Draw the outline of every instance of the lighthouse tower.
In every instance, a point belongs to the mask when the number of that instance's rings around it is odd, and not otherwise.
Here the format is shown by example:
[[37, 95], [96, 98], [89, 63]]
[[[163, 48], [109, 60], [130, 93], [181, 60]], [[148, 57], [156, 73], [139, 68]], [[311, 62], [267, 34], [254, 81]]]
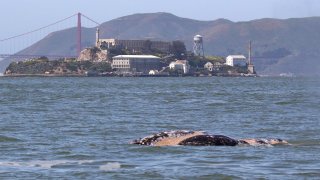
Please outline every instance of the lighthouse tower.
[[249, 45], [249, 46], [248, 50], [249, 48], [248, 53], [248, 72], [251, 74], [255, 74], [255, 72], [254, 65], [253, 65], [251, 57], [252, 53], [252, 44], [250, 40]]
[[99, 28], [97, 28], [96, 31], [96, 42], [95, 46], [98, 47], [99, 47], [100, 43], [99, 42], [100, 37], [99, 36]]

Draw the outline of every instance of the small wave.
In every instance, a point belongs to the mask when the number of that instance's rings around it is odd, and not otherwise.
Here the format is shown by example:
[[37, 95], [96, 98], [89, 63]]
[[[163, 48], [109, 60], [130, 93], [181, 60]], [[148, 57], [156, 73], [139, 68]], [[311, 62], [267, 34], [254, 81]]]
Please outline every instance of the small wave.
[[74, 154], [70, 155], [67, 155], [61, 158], [76, 160], [82, 160], [89, 159], [93, 156], [82, 154]]
[[281, 101], [279, 102], [274, 103], [277, 105], [288, 105], [293, 104], [293, 102], [287, 101]]
[[55, 166], [60, 165], [70, 165], [74, 164], [79, 165], [86, 163], [91, 163], [94, 161], [90, 160], [81, 160], [77, 161], [59, 160], [53, 160], [51, 161], [38, 161], [20, 162], [0, 162], [0, 166], [5, 167], [11, 167], [20, 168], [18, 167], [29, 168], [36, 167], [45, 169], [49, 169]]
[[22, 140], [16, 138], [4, 136], [0, 135], [0, 142], [18, 142]]
[[293, 146], [318, 146], [320, 145], [320, 141], [319, 140], [315, 140], [309, 139], [311, 140], [296, 140], [290, 141], [290, 144]]
[[218, 100], [210, 99], [212, 100], [208, 100], [206, 103], [209, 105], [213, 105], [222, 104], [226, 104], [227, 102], [223, 100]]
[[60, 165], [81, 165], [85, 163], [91, 163], [94, 161], [90, 160], [81, 160], [77, 161], [61, 160], [55, 160], [51, 161], [32, 161], [30, 164], [35, 167], [39, 167], [49, 169], [55, 166]]
[[274, 145], [268, 144], [254, 144], [249, 146], [258, 147], [274, 147]]
[[116, 170], [121, 168], [121, 164], [117, 162], [111, 162], [113, 163], [108, 163], [100, 166], [99, 169], [103, 171], [111, 171]]

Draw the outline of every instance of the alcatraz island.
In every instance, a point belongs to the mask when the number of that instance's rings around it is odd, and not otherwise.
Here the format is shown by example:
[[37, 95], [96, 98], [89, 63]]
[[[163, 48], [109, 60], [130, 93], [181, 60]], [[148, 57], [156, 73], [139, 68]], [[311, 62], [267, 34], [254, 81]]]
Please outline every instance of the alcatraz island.
[[184, 42], [179, 40], [170, 42], [164, 41], [140, 40], [100, 39], [99, 29], [96, 30], [96, 42], [94, 47], [89, 47], [82, 50], [78, 58], [63, 58], [55, 60], [50, 60], [46, 57], [33, 58], [17, 62], [12, 62], [5, 70], [4, 76], [123, 76], [146, 77], [189, 76], [246, 76], [251, 77], [257, 75], [251, 62], [251, 41], [249, 47], [248, 59], [243, 54], [231, 55], [226, 57], [216, 56], [205, 56], [203, 45], [203, 38], [200, 34], [193, 37], [194, 42], [193, 51], [187, 51]]

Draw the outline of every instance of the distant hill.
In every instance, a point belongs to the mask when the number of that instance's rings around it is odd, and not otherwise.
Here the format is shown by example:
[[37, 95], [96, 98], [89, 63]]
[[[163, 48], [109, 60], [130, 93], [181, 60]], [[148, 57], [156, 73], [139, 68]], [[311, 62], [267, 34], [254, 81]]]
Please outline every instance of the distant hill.
[[[211, 21], [201, 21], [178, 17], [174, 15], [166, 13], [147, 13], [145, 14], [136, 14], [122, 17], [103, 23], [100, 28], [101, 38], [138, 39], [163, 40], [180, 40], [184, 41], [188, 49], [192, 49], [194, 35], [201, 34], [204, 38], [204, 44], [205, 54], [210, 55], [215, 55], [226, 56], [230, 54], [243, 54], [247, 55], [247, 45], [250, 39], [253, 43], [253, 61], [256, 66], [257, 74], [268, 74], [273, 75], [283, 73], [293, 73], [297, 75], [320, 75], [320, 63], [317, 62], [320, 57], [320, 17], [298, 18], [281, 20], [277, 19], [262, 19], [245, 22], [233, 22], [228, 20], [222, 19]], [[52, 33], [38, 42], [20, 52], [24, 54], [75, 54], [76, 50], [75, 37], [76, 28], [72, 28]], [[95, 28], [84, 28], [83, 33], [83, 46], [93, 46], [95, 38]], [[0, 62], [0, 69], [2, 72], [11, 60], [4, 60]]]

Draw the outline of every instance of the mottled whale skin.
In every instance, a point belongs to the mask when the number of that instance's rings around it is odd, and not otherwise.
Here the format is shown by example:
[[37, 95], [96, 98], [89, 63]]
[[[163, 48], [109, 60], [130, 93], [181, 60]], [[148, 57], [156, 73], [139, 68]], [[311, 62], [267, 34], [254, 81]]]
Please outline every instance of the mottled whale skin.
[[275, 138], [265, 139], [257, 139], [251, 138], [241, 139], [237, 140], [223, 135], [210, 135], [203, 131], [176, 130], [171, 131], [166, 131], [158, 133], [142, 138], [132, 141], [131, 144], [145, 145], [150, 146], [175, 146], [179, 145], [188, 146], [225, 146], [248, 145], [254, 145], [252, 146], [261, 145], [271, 145], [284, 144], [288, 144], [288, 142], [284, 140]]
[[192, 137], [198, 135], [202, 135], [205, 133], [201, 131], [193, 131], [181, 130], [177, 130], [175, 131], [166, 131], [158, 133], [156, 133], [152, 135], [132, 141], [131, 144], [135, 144], [153, 146], [158, 146], [158, 144], [164, 142], [162, 141], [167, 141], [169, 140], [171, 142], [165, 142], [169, 145], [179, 145], [176, 143], [178, 143], [190, 137]]

